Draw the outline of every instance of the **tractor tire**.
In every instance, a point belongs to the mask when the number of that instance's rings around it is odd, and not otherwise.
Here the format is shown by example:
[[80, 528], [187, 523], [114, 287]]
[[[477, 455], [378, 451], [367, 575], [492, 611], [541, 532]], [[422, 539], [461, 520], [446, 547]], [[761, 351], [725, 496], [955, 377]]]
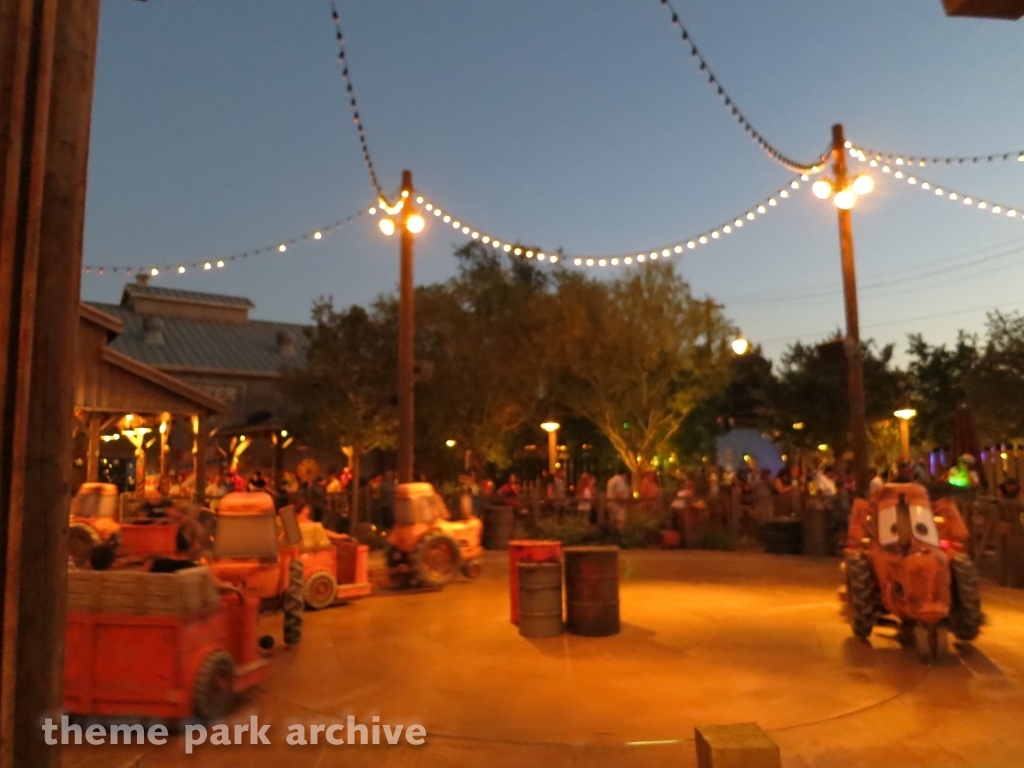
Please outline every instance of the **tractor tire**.
[[69, 527], [68, 542], [68, 553], [77, 568], [85, 568], [89, 566], [91, 552], [94, 547], [102, 543], [102, 539], [91, 526], [77, 522]]
[[865, 640], [871, 635], [879, 612], [880, 594], [871, 565], [863, 555], [854, 554], [847, 557], [846, 562], [848, 602], [852, 613], [852, 629], [855, 636]]
[[963, 642], [976, 640], [983, 622], [977, 569], [974, 563], [964, 555], [953, 559], [951, 565], [951, 601], [948, 619], [951, 631], [956, 639]]
[[461, 554], [457, 543], [451, 537], [439, 532], [432, 532], [423, 537], [411, 555], [410, 562], [414, 576], [421, 585], [429, 588], [438, 589], [442, 588], [455, 579], [459, 572], [461, 564]]
[[335, 601], [337, 586], [334, 576], [324, 569], [314, 573], [305, 581], [303, 594], [306, 608], [312, 610], [320, 610], [331, 606]]
[[230, 654], [222, 650], [212, 651], [204, 658], [196, 675], [193, 698], [194, 713], [196, 717], [205, 720], [221, 719], [230, 712], [234, 702], [235, 669], [233, 660]]
[[291, 561], [289, 567], [289, 584], [283, 595], [282, 602], [284, 627], [283, 634], [285, 644], [291, 646], [301, 641], [303, 616], [304, 598], [303, 582], [304, 578], [304, 566], [302, 561], [296, 558]]
[[387, 567], [391, 568], [403, 564], [406, 559], [406, 554], [388, 542], [384, 544], [384, 554]]

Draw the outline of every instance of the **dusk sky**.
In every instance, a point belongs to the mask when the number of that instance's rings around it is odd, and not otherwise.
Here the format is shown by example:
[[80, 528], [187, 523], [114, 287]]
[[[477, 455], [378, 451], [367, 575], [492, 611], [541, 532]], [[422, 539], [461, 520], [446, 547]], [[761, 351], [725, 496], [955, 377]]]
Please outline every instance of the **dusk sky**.
[[[521, 0], [514, 2], [340, 0], [347, 55], [375, 163], [385, 190], [397, 190], [402, 168], [412, 169], [417, 189], [473, 227], [497, 237], [577, 254], [623, 254], [683, 241], [743, 214], [794, 177], [759, 150], [716, 99], [659, 0]], [[117, 302], [127, 266], [189, 264], [274, 244], [348, 216], [374, 203], [342, 82], [328, 0], [108, 1], [103, 4], [92, 138], [84, 262], [119, 267], [117, 274], [83, 275], [83, 298]], [[939, 1], [678, 0], [679, 12], [717, 76], [757, 129], [787, 155], [810, 162], [826, 148], [832, 123], [842, 122], [851, 141], [869, 148], [927, 157], [1012, 152], [1011, 162], [916, 169], [919, 178], [979, 199], [1024, 209], [1024, 98], [1024, 23], [946, 18]], [[853, 212], [863, 335], [904, 350], [908, 333], [921, 331], [932, 342], [952, 341], [958, 328], [982, 330], [987, 309], [1024, 310], [1024, 221], [950, 201], [873, 170], [877, 188]], [[836, 210], [803, 185], [789, 200], [726, 238], [674, 260], [696, 293], [720, 300], [744, 333], [774, 359], [794, 340], [815, 341], [843, 323]], [[152, 284], [249, 296], [259, 318], [306, 322], [314, 298], [331, 294], [339, 305], [368, 302], [397, 284], [398, 246], [367, 217], [321, 240], [233, 262], [211, 273], [161, 274]], [[442, 281], [454, 272], [453, 250], [464, 237], [432, 220], [417, 241], [417, 283]]]

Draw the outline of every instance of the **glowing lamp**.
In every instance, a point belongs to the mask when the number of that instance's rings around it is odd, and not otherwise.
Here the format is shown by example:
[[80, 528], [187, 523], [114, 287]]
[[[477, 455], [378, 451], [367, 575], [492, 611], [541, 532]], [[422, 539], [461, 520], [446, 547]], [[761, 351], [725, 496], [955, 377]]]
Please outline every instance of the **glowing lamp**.
[[395, 224], [393, 220], [389, 218], [384, 218], [379, 221], [379, 228], [382, 233], [387, 236], [393, 235], [395, 231]]
[[736, 355], [743, 355], [748, 351], [749, 343], [746, 339], [741, 337], [732, 341], [731, 348]]
[[832, 184], [827, 180], [821, 179], [814, 182], [812, 186], [812, 193], [820, 199], [828, 199], [832, 193]]
[[870, 193], [874, 187], [874, 183], [870, 176], [864, 175], [859, 175], [854, 181], [852, 187], [853, 191], [858, 195], [865, 195]]
[[856, 194], [850, 189], [843, 189], [836, 193], [833, 200], [836, 207], [843, 210], [849, 210], [854, 206], [856, 199]]
[[423, 231], [425, 227], [425, 220], [420, 214], [416, 213], [409, 216], [406, 221], [406, 229], [413, 234], [417, 234]]
[[909, 420], [915, 417], [917, 414], [916, 410], [912, 408], [905, 408], [894, 411], [894, 416], [900, 419], [905, 420]]
[[549, 433], [555, 433], [560, 427], [560, 423], [552, 421], [548, 421], [543, 423], [540, 425], [542, 429]]

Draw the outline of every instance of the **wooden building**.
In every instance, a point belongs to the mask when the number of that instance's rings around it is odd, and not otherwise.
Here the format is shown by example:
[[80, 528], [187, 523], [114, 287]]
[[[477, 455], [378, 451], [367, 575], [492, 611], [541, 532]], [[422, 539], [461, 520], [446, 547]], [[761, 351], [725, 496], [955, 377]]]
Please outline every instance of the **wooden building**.
[[201, 502], [206, 485], [206, 459], [209, 434], [229, 410], [229, 406], [212, 395], [115, 350], [110, 345], [124, 330], [124, 323], [84, 302], [80, 307], [79, 335], [77, 347], [78, 362], [75, 391], [75, 413], [78, 420], [78, 431], [85, 436], [84, 457], [79, 457], [85, 469], [81, 479], [91, 482], [98, 481], [102, 447], [113, 438], [132, 442], [136, 459], [137, 474], [136, 489], [139, 494], [143, 493], [146, 455], [155, 449], [162, 472], [165, 468], [170, 436], [175, 424], [185, 429], [193, 456], [203, 458], [194, 462], [196, 498]]

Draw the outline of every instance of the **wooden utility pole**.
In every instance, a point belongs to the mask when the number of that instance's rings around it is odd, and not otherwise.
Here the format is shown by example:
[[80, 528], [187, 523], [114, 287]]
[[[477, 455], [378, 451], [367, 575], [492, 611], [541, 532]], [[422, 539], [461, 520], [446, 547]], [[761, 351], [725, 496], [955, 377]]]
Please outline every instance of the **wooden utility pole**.
[[[413, 482], [414, 476], [414, 347], [415, 328], [414, 305], [414, 235], [405, 224], [413, 199], [413, 186], [411, 170], [404, 170], [402, 176], [402, 194], [405, 204], [400, 221], [400, 286], [399, 309], [398, 368], [398, 400], [399, 418], [397, 468], [398, 483]], [[354, 477], [352, 482], [358, 482], [358, 477]]]
[[[847, 333], [845, 341], [851, 441], [854, 458], [854, 469], [858, 495], [864, 497], [868, 494], [868, 482], [867, 431], [862, 352], [860, 337], [851, 210], [838, 208], [838, 214]], [[847, 185], [846, 149], [842, 124], [832, 126], [832, 158], [836, 190], [845, 190]]]
[[0, 528], [3, 583], [2, 669], [0, 673], [0, 768], [51, 768], [61, 764], [60, 749], [43, 744], [39, 720], [62, 709], [66, 597], [66, 543], [72, 472], [72, 437], [76, 348], [87, 164], [100, 0], [0, 0]]

